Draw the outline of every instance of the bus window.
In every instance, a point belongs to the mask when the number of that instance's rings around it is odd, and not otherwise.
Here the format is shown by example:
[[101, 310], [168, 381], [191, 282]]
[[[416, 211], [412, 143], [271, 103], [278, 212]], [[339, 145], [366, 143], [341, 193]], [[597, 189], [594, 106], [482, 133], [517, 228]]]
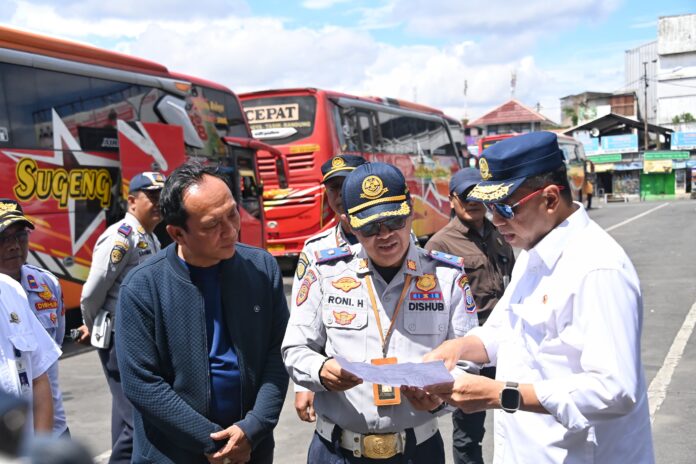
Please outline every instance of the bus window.
[[376, 140], [374, 126], [372, 122], [373, 113], [364, 111], [359, 111], [357, 114], [360, 130], [363, 152], [366, 153], [372, 153], [376, 152]]
[[245, 113], [254, 137], [273, 145], [288, 144], [311, 136], [314, 129], [316, 110], [316, 99], [312, 96], [285, 96], [281, 97], [260, 98], [244, 100], [243, 104]]

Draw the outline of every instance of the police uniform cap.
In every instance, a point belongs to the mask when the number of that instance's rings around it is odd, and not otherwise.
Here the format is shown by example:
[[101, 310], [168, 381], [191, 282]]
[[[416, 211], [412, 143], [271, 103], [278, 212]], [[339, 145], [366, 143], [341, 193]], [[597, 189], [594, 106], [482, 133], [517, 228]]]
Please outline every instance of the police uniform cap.
[[449, 188], [450, 192], [456, 195], [461, 195], [471, 188], [477, 185], [482, 179], [479, 170], [475, 168], [465, 168], [461, 169], [451, 176], [449, 184]]
[[373, 222], [396, 217], [403, 217], [411, 215], [411, 198], [403, 175], [396, 167], [385, 163], [375, 162], [361, 165], [347, 175], [343, 185], [342, 192], [343, 203], [348, 215], [350, 226], [358, 230]]
[[321, 165], [321, 170], [323, 177], [322, 182], [324, 183], [332, 178], [340, 177], [344, 177], [361, 165], [366, 163], [366, 161], [362, 156], [354, 155], [347, 155], [341, 154], [333, 157]]
[[0, 201], [0, 233], [4, 232], [10, 226], [17, 223], [24, 223], [29, 228], [34, 229], [35, 227], [31, 221], [24, 215], [21, 205], [15, 200], [6, 198], [2, 198]]
[[468, 195], [467, 200], [487, 202], [499, 202], [507, 199], [528, 177], [554, 171], [565, 164], [562, 152], [558, 144], [556, 134], [549, 132], [534, 132], [509, 138], [496, 143], [483, 151], [479, 159], [480, 174], [483, 180]]
[[129, 186], [129, 193], [144, 190], [161, 190], [164, 186], [166, 178], [162, 173], [156, 172], [143, 172], [136, 175], [131, 179]]

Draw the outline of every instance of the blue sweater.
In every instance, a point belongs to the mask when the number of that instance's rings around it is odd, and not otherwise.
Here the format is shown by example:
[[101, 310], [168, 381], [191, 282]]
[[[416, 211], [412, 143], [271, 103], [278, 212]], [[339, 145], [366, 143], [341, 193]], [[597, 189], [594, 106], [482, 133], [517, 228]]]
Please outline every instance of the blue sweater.
[[[121, 286], [116, 323], [116, 347], [124, 392], [134, 406], [134, 439], [133, 462], [180, 463], [207, 463], [204, 454], [214, 452], [219, 446], [208, 436], [222, 428], [211, 421], [211, 398], [205, 312], [203, 298], [191, 280], [187, 268], [177, 257], [176, 244], [172, 244], [130, 272]], [[238, 357], [241, 376], [241, 420], [236, 423], [245, 433], [256, 453], [266, 453], [273, 444], [272, 431], [278, 421], [288, 386], [288, 376], [283, 364], [280, 348], [289, 316], [279, 268], [273, 257], [265, 251], [238, 243], [235, 256], [221, 263], [222, 300], [226, 326]]]

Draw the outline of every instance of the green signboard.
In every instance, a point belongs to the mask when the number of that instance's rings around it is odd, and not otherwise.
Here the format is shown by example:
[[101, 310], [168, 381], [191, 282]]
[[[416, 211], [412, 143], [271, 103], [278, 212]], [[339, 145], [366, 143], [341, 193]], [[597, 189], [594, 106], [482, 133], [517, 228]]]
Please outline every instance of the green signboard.
[[650, 151], [644, 153], [644, 159], [647, 160], [670, 159], [690, 159], [690, 151]]
[[610, 154], [596, 155], [588, 156], [587, 158], [594, 163], [606, 163], [621, 162], [623, 156], [619, 153], [615, 154]]

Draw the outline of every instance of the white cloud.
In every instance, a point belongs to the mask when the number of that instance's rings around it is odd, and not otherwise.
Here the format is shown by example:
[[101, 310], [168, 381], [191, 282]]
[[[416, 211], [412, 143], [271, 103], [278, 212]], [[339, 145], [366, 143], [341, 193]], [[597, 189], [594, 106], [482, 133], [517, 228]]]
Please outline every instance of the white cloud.
[[317, 10], [330, 8], [338, 4], [345, 3], [351, 0], [305, 0], [302, 2], [302, 6], [308, 9], [315, 9]]

